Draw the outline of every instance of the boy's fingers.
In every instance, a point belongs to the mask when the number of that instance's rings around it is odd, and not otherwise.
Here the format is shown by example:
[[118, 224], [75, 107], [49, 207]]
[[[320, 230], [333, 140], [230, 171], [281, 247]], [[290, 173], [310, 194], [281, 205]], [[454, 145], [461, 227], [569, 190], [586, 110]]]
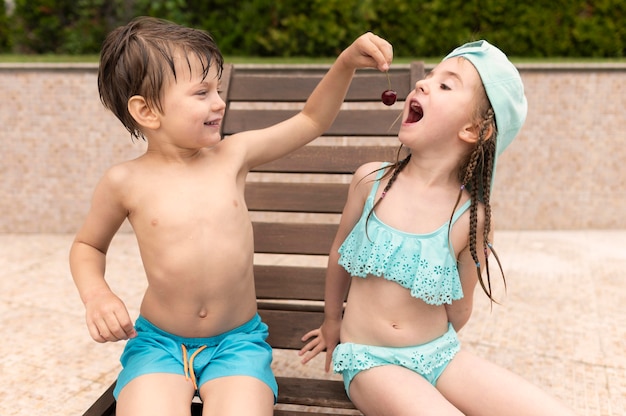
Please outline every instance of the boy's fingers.
[[393, 58], [393, 47], [388, 41], [370, 32], [367, 35], [370, 42], [372, 43], [373, 47], [369, 53], [376, 63], [376, 67], [381, 71], [387, 71], [391, 62]]
[[96, 325], [97, 324], [92, 323], [88, 324], [88, 328], [90, 335], [94, 341], [98, 342], [99, 343], [103, 343], [107, 341], [101, 336], [101, 335]]
[[127, 313], [124, 313], [123, 317], [118, 317], [121, 327], [124, 332], [126, 338], [132, 338], [136, 336], [136, 332], [134, 326]]

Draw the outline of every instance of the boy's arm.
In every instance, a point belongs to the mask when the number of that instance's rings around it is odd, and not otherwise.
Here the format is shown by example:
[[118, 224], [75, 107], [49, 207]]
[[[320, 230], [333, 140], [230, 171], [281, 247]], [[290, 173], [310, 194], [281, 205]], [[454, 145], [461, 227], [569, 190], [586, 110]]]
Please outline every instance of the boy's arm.
[[278, 158], [304, 145], [324, 133], [331, 125], [338, 113], [356, 69], [361, 68], [377, 68], [381, 71], [387, 71], [393, 55], [392, 46], [385, 40], [371, 33], [366, 33], [360, 37], [341, 53], [324, 77], [317, 86], [310, 96], [301, 112], [289, 119], [268, 128], [259, 130], [239, 133], [229, 139], [240, 136], [236, 142], [245, 146], [245, 165], [249, 169]]
[[112, 174], [110, 169], [97, 186], [93, 196], [91, 206], [84, 223], [75, 238], [70, 250], [70, 269], [81, 299], [85, 305], [87, 326], [90, 334], [95, 341], [102, 342], [122, 340], [134, 336], [134, 328], [124, 304], [110, 289], [104, 278], [106, 263], [106, 253], [113, 237], [127, 216], [127, 212], [123, 209]]

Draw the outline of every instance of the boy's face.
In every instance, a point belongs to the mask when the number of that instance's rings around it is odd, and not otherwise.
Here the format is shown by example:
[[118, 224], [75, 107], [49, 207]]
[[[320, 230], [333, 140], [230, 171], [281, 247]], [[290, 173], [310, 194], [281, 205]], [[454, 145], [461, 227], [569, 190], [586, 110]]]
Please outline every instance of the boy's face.
[[415, 90], [411, 92], [407, 98], [404, 111], [404, 118], [399, 137], [402, 142], [411, 147], [410, 143], [418, 141], [434, 141], [442, 144], [449, 143], [447, 139], [454, 140], [464, 128], [474, 124], [474, 115], [478, 101], [476, 97], [481, 87], [481, 80], [478, 73], [472, 64], [465, 59], [457, 58], [452, 58], [444, 61], [432, 70], [424, 79], [417, 82]]
[[220, 142], [221, 138], [220, 129], [225, 109], [225, 104], [218, 92], [220, 82], [216, 65], [212, 65], [206, 77], [202, 79], [202, 66], [197, 57], [192, 54], [186, 58], [180, 54], [175, 59], [176, 79], [171, 75], [163, 86], [162, 97], [163, 112], [158, 113], [160, 124], [158, 137], [174, 146], [189, 149], [196, 149], [204, 147], [210, 147]]

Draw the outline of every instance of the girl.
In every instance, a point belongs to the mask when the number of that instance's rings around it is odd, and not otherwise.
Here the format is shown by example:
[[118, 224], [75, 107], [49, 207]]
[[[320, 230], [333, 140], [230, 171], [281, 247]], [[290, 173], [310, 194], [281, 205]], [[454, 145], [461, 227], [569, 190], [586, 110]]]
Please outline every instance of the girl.
[[[346, 391], [358, 409], [367, 415], [572, 415], [571, 411], [536, 387], [506, 370], [462, 350], [456, 335], [471, 316], [474, 287], [478, 282], [493, 302], [488, 263], [493, 233], [490, 199], [497, 158], [518, 133], [526, 117], [527, 105], [519, 73], [504, 54], [485, 40], [466, 44], [454, 50], [415, 87], [406, 100], [399, 137], [402, 146], [409, 149], [407, 157], [392, 164], [373, 162], [361, 166], [355, 173], [336, 237], [330, 253], [326, 280], [325, 319], [321, 327], [306, 334], [302, 340], [311, 340], [300, 350], [304, 364], [325, 349], [327, 372], [332, 358], [334, 370], [343, 375]], [[342, 304], [347, 293], [345, 312]]]

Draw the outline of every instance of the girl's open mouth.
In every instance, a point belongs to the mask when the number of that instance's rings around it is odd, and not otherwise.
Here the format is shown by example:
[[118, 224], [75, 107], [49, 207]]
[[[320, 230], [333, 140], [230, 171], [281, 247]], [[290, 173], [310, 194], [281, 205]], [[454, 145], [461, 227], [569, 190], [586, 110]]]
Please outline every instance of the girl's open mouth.
[[409, 109], [409, 113], [405, 122], [408, 123], [415, 123], [421, 120], [424, 114], [421, 105], [416, 101], [411, 101]]

